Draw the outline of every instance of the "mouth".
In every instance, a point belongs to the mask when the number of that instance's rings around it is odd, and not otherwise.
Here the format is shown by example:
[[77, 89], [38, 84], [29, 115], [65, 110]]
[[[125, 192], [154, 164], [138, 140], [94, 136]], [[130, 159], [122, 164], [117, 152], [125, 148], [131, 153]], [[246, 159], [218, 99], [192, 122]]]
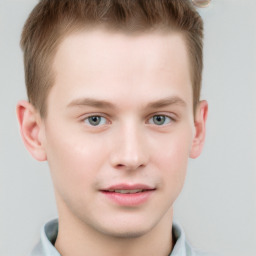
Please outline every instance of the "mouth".
[[106, 189], [101, 190], [102, 194], [105, 195], [106, 198], [110, 200], [116, 204], [124, 206], [137, 206], [143, 204], [148, 201], [153, 193], [153, 192], [157, 189], [143, 184], [128, 185], [126, 184], [120, 184], [118, 185], [112, 186]]
[[126, 184], [116, 184], [118, 185], [114, 185], [102, 190], [103, 192], [110, 193], [130, 194], [133, 194], [145, 192], [156, 190], [155, 188], [148, 185], [142, 184], [136, 184], [132, 185]]
[[105, 190], [104, 192], [114, 193], [127, 194], [133, 194], [145, 192], [150, 190], [138, 189], [129, 190], [125, 189], [117, 189], [115, 190], [107, 190], [107, 191]]

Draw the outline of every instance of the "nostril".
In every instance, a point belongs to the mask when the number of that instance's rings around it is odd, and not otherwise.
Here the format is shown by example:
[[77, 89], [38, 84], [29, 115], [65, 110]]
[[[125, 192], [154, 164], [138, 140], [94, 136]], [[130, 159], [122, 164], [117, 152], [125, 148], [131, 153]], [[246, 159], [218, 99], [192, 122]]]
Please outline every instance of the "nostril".
[[122, 164], [122, 163], [115, 165], [115, 168], [120, 170], [124, 170], [131, 171], [143, 168], [146, 165], [137, 163], [130, 163], [132, 162], [128, 163], [128, 161], [126, 164]]
[[124, 164], [119, 164], [116, 166], [121, 168], [125, 166]]

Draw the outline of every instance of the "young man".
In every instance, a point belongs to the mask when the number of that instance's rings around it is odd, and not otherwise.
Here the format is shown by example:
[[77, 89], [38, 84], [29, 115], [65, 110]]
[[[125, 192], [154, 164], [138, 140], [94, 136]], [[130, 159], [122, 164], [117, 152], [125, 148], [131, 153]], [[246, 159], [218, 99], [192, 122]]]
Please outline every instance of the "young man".
[[25, 25], [22, 36], [21, 45], [24, 52], [24, 58], [27, 90], [29, 101], [19, 101], [17, 108], [17, 113], [22, 137], [25, 145], [34, 158], [40, 161], [48, 161], [54, 186], [59, 218], [46, 224], [42, 229], [41, 240], [31, 255], [94, 256], [135, 256], [139, 255], [174, 256], [203, 255], [194, 251], [186, 241], [182, 229], [173, 223], [173, 204], [182, 189], [186, 173], [188, 157], [195, 158], [200, 155], [205, 137], [205, 126], [207, 114], [207, 101], [199, 101], [202, 69], [202, 52], [203, 22], [189, 0], [99, 0], [95, 1], [83, 0], [41, 0], [32, 12]]

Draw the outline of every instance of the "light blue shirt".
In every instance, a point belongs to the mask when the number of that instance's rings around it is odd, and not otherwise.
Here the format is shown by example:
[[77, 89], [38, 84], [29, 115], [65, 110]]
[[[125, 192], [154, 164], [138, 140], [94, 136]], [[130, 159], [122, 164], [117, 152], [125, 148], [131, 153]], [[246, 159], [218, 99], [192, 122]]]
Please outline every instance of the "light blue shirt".
[[[40, 241], [36, 246], [30, 255], [31, 256], [61, 256], [60, 254], [54, 246], [54, 244], [56, 240], [58, 232], [58, 220], [56, 219], [47, 223], [42, 227], [41, 232], [41, 237]], [[211, 256], [208, 254], [200, 253], [193, 249], [186, 240], [185, 237], [184, 231], [182, 229], [178, 224], [174, 223], [173, 226], [173, 231], [174, 237], [176, 242], [172, 251], [170, 255], [168, 256]]]

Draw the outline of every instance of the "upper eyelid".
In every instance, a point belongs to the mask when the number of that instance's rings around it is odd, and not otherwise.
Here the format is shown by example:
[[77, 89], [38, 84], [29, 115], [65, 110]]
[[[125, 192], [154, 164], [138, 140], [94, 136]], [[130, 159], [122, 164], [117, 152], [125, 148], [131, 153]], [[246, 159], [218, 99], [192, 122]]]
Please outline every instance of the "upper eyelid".
[[87, 118], [98, 116], [99, 117], [103, 117], [107, 119], [109, 119], [111, 118], [107, 115], [103, 113], [87, 113], [89, 114], [84, 114], [79, 116], [80, 119], [82, 120], [89, 119]]
[[177, 118], [177, 115], [173, 113], [171, 114], [172, 113], [161, 112], [158, 112], [154, 113], [148, 116], [150, 117], [146, 118], [149, 120], [151, 118], [155, 116], [165, 116], [170, 118], [174, 120], [178, 119]]

